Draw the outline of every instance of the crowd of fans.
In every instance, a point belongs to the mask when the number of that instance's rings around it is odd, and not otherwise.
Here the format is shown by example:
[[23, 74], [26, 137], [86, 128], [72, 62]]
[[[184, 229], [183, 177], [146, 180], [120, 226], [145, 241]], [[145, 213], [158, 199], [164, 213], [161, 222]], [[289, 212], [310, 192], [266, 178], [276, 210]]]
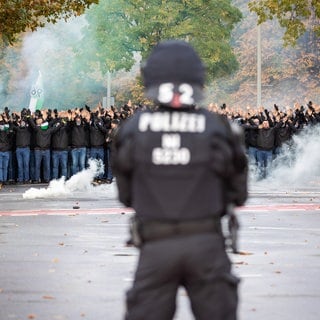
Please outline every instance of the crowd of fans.
[[[95, 181], [100, 182], [112, 183], [113, 177], [111, 168], [112, 142], [120, 123], [136, 112], [147, 107], [139, 105], [134, 107], [130, 102], [120, 108], [105, 109], [100, 105], [91, 110], [88, 106], [65, 111], [50, 110], [38, 110], [32, 114], [29, 109], [24, 109], [20, 112], [11, 112], [7, 107], [0, 116], [0, 189], [2, 184], [19, 183], [47, 183], [52, 179], [57, 179], [63, 176], [68, 179], [73, 175], [87, 167], [89, 158], [97, 159], [101, 161], [104, 167], [104, 173], [97, 176]], [[320, 123], [320, 106], [309, 101], [304, 107], [297, 103], [291, 108], [281, 108], [276, 105], [270, 110], [264, 108], [256, 109], [252, 108], [242, 109], [237, 109], [229, 107], [224, 104], [220, 106], [212, 104], [208, 105], [209, 110], [220, 114], [243, 128], [245, 135], [245, 143], [250, 165], [257, 169], [259, 179], [266, 178], [271, 163], [284, 145], [290, 147], [293, 135], [297, 134], [307, 126], [311, 126]]]
[[283, 151], [288, 153], [292, 152], [293, 142], [293, 136], [300, 133], [304, 128], [313, 126], [320, 123], [320, 105], [313, 104], [311, 100], [304, 105], [297, 103], [292, 107], [281, 108], [275, 104], [270, 110], [266, 109], [262, 107], [258, 109], [247, 108], [246, 110], [236, 110], [228, 108], [225, 104], [220, 107], [210, 104], [209, 109], [214, 112], [217, 112], [228, 118], [229, 120], [238, 124], [242, 127], [245, 135], [245, 143], [249, 160], [250, 167], [256, 174], [257, 180], [263, 179], [267, 177], [273, 160]]
[[9, 183], [47, 183], [52, 179], [57, 179], [63, 176], [67, 179], [87, 167], [89, 158], [100, 160], [104, 166], [104, 173], [96, 177], [96, 181], [101, 182], [112, 183], [113, 177], [110, 163], [111, 155], [111, 145], [118, 126], [121, 122], [132, 114], [137, 107], [126, 105], [118, 110], [113, 108], [106, 110], [99, 106], [92, 110], [87, 106], [81, 109], [77, 108], [68, 111], [46, 110], [38, 110], [32, 114], [29, 109], [24, 109], [20, 112], [11, 112], [7, 107], [0, 117], [0, 184]]

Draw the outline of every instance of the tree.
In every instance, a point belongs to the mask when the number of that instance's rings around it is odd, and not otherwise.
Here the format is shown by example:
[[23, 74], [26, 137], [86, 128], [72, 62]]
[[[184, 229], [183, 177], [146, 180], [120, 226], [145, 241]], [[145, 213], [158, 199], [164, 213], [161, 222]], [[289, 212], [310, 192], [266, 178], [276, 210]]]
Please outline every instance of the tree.
[[277, 19], [281, 27], [285, 28], [285, 33], [283, 39], [285, 45], [295, 45], [298, 39], [308, 30], [314, 32], [319, 38], [320, 34], [320, 4], [319, 0], [281, 0], [283, 1], [275, 0], [253, 0], [249, 2], [249, 9], [258, 15], [258, 23], [260, 24], [268, 20]]
[[[187, 40], [194, 46], [207, 66], [209, 78], [213, 78], [229, 74], [238, 68], [238, 64], [230, 44], [231, 31], [241, 18], [241, 12], [231, 5], [231, 0], [216, 0], [212, 1], [200, 0], [178, 0], [174, 1], [164, 0], [101, 0], [98, 6], [93, 6], [87, 13], [88, 26], [85, 31], [82, 52], [92, 51], [90, 62], [98, 64], [102, 70], [114, 71], [123, 68], [129, 70], [134, 62], [134, 53], [140, 53], [143, 59], [147, 57], [154, 45], [162, 40], [173, 38]], [[94, 37], [97, 42], [92, 43]]]
[[86, 9], [93, 3], [98, 3], [98, 0], [57, 0], [53, 1], [41, 0], [0, 0], [0, 40], [6, 44], [13, 44], [17, 39], [17, 35], [28, 30], [35, 31], [38, 27], [42, 27], [47, 23], [55, 23], [62, 18], [66, 20], [72, 16], [82, 15]]
[[[282, 38], [285, 30], [281, 28], [277, 19], [265, 21], [261, 27], [262, 65], [262, 104], [268, 108], [272, 108], [274, 103], [282, 107], [290, 105], [298, 101], [303, 104], [305, 99], [311, 100], [317, 103], [320, 91], [320, 58], [319, 54], [320, 46], [320, 38], [315, 38], [315, 33], [310, 30], [297, 40], [296, 47], [288, 46], [284, 47]], [[257, 92], [256, 88], [257, 76], [257, 17], [255, 13], [249, 11], [247, 0], [234, 0], [234, 5], [241, 10], [244, 18], [242, 20], [233, 31], [233, 48], [240, 65], [239, 70], [231, 76], [213, 82], [208, 89], [207, 96], [207, 104], [217, 102], [219, 106], [224, 102], [230, 105], [245, 109], [248, 105], [255, 106], [257, 100], [256, 96]]]
[[82, 71], [86, 73], [95, 69], [99, 70], [103, 75], [108, 71], [113, 72], [119, 70], [124, 70], [129, 71], [135, 62], [134, 56], [134, 52], [138, 52], [139, 48], [135, 42], [130, 38], [130, 25], [124, 13], [126, 3], [116, 0], [100, 0], [99, 5], [94, 5], [86, 12], [86, 19], [88, 23], [86, 27], [82, 28], [83, 37], [81, 42], [75, 49], [79, 62], [82, 66]]

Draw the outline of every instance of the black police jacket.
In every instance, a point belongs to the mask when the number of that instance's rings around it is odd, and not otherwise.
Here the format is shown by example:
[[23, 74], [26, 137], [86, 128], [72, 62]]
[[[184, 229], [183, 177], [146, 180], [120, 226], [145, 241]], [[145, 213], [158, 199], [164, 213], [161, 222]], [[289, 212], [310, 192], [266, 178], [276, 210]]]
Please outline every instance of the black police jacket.
[[167, 220], [174, 221], [198, 219], [212, 217], [220, 217], [226, 213], [226, 208], [228, 204], [242, 205], [247, 198], [247, 162], [244, 149], [226, 120], [203, 109], [197, 110], [185, 110], [177, 111], [164, 107], [155, 112], [147, 111], [138, 113], [121, 125], [115, 139], [112, 159], [114, 172], [119, 190], [120, 201], [136, 210], [137, 215], [143, 220]]

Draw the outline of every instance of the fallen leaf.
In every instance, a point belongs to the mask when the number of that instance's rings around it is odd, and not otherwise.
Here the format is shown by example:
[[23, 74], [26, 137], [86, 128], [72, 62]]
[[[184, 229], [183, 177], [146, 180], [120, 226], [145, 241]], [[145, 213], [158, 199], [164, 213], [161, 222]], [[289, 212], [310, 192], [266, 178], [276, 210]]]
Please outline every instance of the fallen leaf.
[[54, 263], [58, 263], [59, 261], [59, 259], [57, 258], [55, 258], [51, 261]]
[[238, 254], [241, 255], [253, 255], [253, 253], [240, 251]]
[[275, 271], [275, 273], [279, 274], [283, 273], [280, 271]]
[[35, 319], [36, 317], [36, 315], [34, 314], [29, 314], [28, 317], [28, 319]]
[[50, 296], [46, 295], [41, 297], [44, 299], [51, 300], [56, 299], [52, 296]]
[[64, 243], [62, 242], [59, 243], [60, 246], [64, 246]]

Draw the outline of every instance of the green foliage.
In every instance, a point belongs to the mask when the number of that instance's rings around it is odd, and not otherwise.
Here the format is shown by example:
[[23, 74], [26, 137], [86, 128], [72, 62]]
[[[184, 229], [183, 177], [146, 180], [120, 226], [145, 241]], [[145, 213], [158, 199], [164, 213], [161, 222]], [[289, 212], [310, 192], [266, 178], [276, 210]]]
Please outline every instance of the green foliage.
[[275, 0], [252, 0], [249, 4], [250, 10], [258, 15], [258, 23], [260, 24], [268, 20], [277, 19], [281, 27], [285, 29], [283, 40], [285, 45], [296, 45], [298, 39], [308, 30], [314, 32], [319, 38], [320, 34], [320, 4], [319, 0], [281, 0], [283, 1]]
[[41, 0], [0, 0], [0, 40], [6, 44], [10, 43], [11, 44], [18, 40], [16, 36], [28, 30], [34, 31], [39, 27], [44, 27], [46, 23], [55, 23], [62, 18], [66, 20], [72, 16], [77, 16], [83, 14], [86, 8], [89, 8], [90, 5], [94, 3], [98, 3], [98, 0], [57, 0], [53, 1]]
[[83, 34], [83, 38], [76, 50], [78, 58], [87, 71], [97, 68], [104, 74], [108, 71], [112, 72], [123, 69], [127, 71], [131, 68], [134, 63], [134, 58], [133, 53], [138, 49], [129, 37], [129, 26], [123, 11], [123, 5], [121, 1], [111, 0], [105, 0], [94, 6], [86, 13], [86, 18], [88, 25], [82, 29]]
[[[238, 65], [230, 44], [231, 32], [235, 25], [241, 18], [241, 12], [231, 5], [231, 0], [216, 0], [212, 1], [200, 0], [178, 0], [174, 1], [164, 0], [101, 0], [98, 6], [93, 7], [86, 13], [89, 24], [85, 30], [84, 45], [81, 51], [86, 53], [91, 52], [90, 58], [87, 64], [97, 64], [104, 71], [108, 70], [113, 71], [124, 69], [129, 70], [134, 62], [134, 54], [139, 52], [143, 59], [147, 57], [154, 45], [163, 39], [183, 39], [189, 41], [196, 49], [205, 62], [208, 69], [209, 78], [214, 78], [226, 75], [237, 69]], [[93, 37], [97, 42], [92, 43]]]

